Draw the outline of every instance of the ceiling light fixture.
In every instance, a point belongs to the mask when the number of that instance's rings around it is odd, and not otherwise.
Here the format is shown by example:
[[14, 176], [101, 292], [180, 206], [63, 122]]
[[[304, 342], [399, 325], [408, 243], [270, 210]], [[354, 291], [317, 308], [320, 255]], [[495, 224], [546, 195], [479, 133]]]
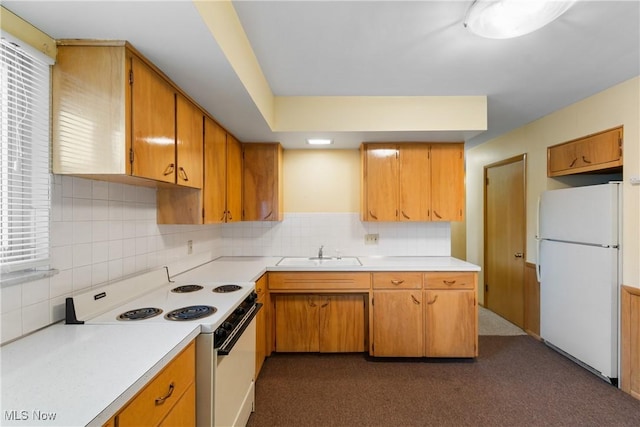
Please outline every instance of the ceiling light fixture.
[[307, 139], [307, 144], [312, 145], [329, 145], [333, 144], [333, 141], [330, 139], [324, 139], [318, 138], [316, 139]]
[[577, 0], [475, 0], [471, 5], [465, 17], [464, 26], [477, 35], [488, 38], [501, 39], [518, 37], [535, 31], [550, 23], [569, 9]]

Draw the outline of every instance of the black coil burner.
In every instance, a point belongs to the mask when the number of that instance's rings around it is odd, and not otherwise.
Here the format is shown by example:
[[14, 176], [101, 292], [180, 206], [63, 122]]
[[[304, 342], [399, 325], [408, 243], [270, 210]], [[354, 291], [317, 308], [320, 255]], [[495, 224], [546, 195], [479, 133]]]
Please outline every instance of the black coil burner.
[[222, 285], [217, 287], [213, 289], [213, 292], [220, 293], [225, 293], [237, 291], [243, 288], [239, 285], [231, 284], [228, 285]]
[[178, 293], [188, 293], [197, 291], [203, 289], [203, 286], [192, 284], [190, 285], [183, 285], [172, 289], [171, 292]]
[[145, 308], [141, 308], [128, 311], [121, 314], [116, 318], [119, 320], [142, 320], [154, 317], [162, 313], [162, 310], [158, 308], [147, 307]]
[[213, 314], [218, 310], [214, 307], [205, 305], [194, 305], [177, 309], [170, 312], [165, 315], [165, 318], [169, 320], [181, 321], [185, 321], [199, 319]]

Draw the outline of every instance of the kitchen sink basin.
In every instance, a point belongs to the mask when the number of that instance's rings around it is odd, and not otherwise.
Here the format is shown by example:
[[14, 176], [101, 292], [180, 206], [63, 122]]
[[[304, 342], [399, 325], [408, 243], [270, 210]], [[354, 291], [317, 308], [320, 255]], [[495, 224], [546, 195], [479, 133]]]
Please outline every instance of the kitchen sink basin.
[[343, 257], [339, 258], [335, 257], [285, 257], [276, 264], [279, 266], [302, 267], [328, 267], [351, 266], [360, 266], [362, 265], [357, 257]]

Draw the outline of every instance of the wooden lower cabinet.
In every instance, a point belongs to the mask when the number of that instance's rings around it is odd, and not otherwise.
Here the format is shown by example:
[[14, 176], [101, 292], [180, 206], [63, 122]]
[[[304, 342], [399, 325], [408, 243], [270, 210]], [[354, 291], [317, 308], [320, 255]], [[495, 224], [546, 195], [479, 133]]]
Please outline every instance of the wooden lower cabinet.
[[268, 297], [267, 292], [267, 276], [263, 275], [258, 280], [255, 287], [257, 296], [257, 303], [261, 303], [263, 305], [256, 315], [256, 359], [255, 378], [257, 378], [260, 372], [268, 352], [267, 346], [269, 333], [268, 335], [267, 321], [269, 305], [267, 301]]
[[423, 356], [424, 331], [422, 295], [422, 290], [382, 290], [373, 292], [372, 309], [373, 328], [372, 345], [372, 355], [377, 356], [406, 357], [419, 357]]
[[195, 402], [195, 342], [193, 342], [177, 356], [126, 405], [106, 425], [115, 425], [119, 427], [136, 426], [165, 426], [180, 427], [195, 426], [196, 407]]
[[275, 350], [279, 352], [363, 352], [365, 348], [365, 296], [361, 294], [335, 295], [296, 294], [289, 295], [274, 295]]
[[425, 357], [477, 357], [477, 322], [475, 290], [426, 290], [424, 292], [425, 312]]

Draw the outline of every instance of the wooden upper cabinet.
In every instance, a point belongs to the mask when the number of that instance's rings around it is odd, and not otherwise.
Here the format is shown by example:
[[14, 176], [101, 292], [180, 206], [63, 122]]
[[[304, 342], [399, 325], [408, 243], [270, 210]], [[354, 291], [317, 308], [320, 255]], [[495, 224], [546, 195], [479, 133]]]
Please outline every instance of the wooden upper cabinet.
[[203, 194], [204, 222], [208, 224], [213, 223], [220, 223], [225, 221], [226, 213], [226, 145], [227, 135], [226, 131], [211, 119], [205, 116], [204, 125], [204, 175]]
[[133, 152], [132, 163], [132, 175], [170, 183], [176, 183], [176, 166], [175, 145], [176, 133], [175, 114], [176, 110], [174, 89], [148, 65], [136, 56], [132, 56], [132, 79], [132, 148]]
[[613, 172], [619, 170], [623, 164], [622, 140], [623, 136], [623, 127], [618, 127], [559, 144], [547, 148], [547, 164], [549, 177], [592, 172]]
[[232, 222], [241, 221], [242, 217], [242, 147], [239, 141], [231, 135], [227, 133], [227, 166], [226, 189], [227, 208], [226, 211], [226, 222]]
[[203, 178], [203, 148], [204, 144], [203, 140], [204, 134], [203, 124], [204, 114], [200, 109], [182, 95], [178, 94], [176, 100], [176, 116], [177, 126], [176, 149], [177, 170], [176, 171], [176, 183], [180, 185], [196, 188], [202, 188]]
[[361, 216], [363, 221], [459, 221], [463, 220], [464, 204], [464, 147], [462, 143], [449, 143], [435, 144], [417, 143], [383, 144], [363, 144], [361, 149], [362, 157], [362, 199]]
[[461, 143], [457, 144], [432, 144], [430, 152], [431, 160], [431, 221], [462, 221], [464, 217], [465, 185], [464, 182], [465, 175], [464, 170], [464, 145]]
[[243, 144], [243, 175], [242, 179], [243, 189], [242, 209], [244, 221], [281, 221], [283, 217], [282, 176], [282, 146], [277, 143], [261, 144]]
[[362, 217], [363, 221], [396, 221], [398, 212], [398, 153], [396, 144], [367, 144], [362, 146], [363, 164], [363, 196]]
[[431, 193], [431, 187], [430, 183], [431, 169], [429, 154], [429, 146], [424, 144], [404, 144], [399, 147], [399, 186], [400, 198], [398, 219], [401, 221], [424, 221], [430, 219]]

